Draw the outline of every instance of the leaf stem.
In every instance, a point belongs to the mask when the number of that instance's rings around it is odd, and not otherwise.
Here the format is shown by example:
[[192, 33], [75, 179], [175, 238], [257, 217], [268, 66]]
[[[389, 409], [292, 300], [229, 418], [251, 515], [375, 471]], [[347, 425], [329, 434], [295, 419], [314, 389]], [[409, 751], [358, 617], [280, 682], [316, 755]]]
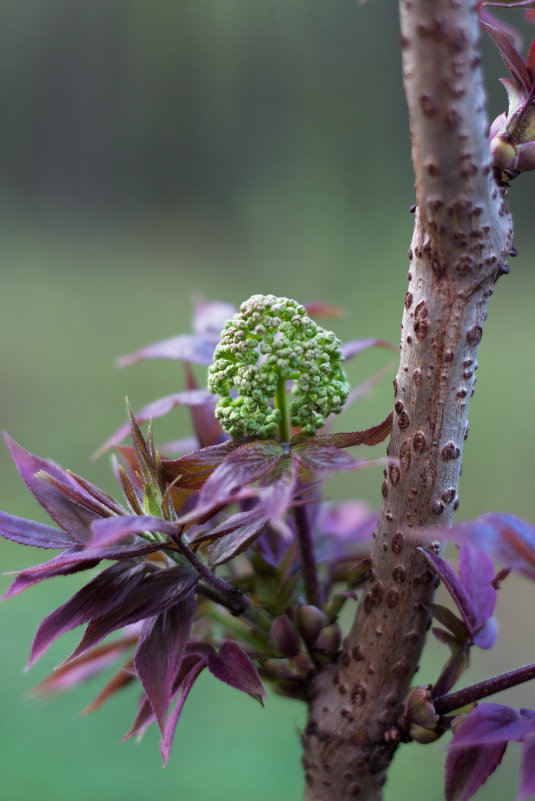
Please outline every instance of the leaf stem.
[[445, 694], [433, 700], [436, 712], [440, 715], [446, 714], [493, 694], [535, 678], [535, 662], [484, 680], [454, 692]]
[[294, 509], [294, 515], [296, 524], [297, 536], [301, 558], [301, 565], [305, 588], [305, 595], [307, 602], [321, 609], [323, 602], [323, 594], [321, 588], [317, 571], [317, 567], [313, 548], [312, 535], [309, 522], [307, 510], [305, 506], [296, 506]]
[[275, 399], [275, 408], [279, 410], [281, 415], [278, 426], [280, 442], [289, 442], [289, 425], [286, 398], [286, 383], [284, 378], [279, 374]]
[[207, 565], [200, 561], [190, 548], [182, 540], [178, 534], [173, 541], [179, 551], [197, 571], [201, 577], [210, 587], [212, 599], [229, 609], [233, 615], [242, 615], [261, 632], [269, 632], [272, 622], [270, 617], [262, 610], [254, 606], [250, 600], [242, 592], [214, 573]]

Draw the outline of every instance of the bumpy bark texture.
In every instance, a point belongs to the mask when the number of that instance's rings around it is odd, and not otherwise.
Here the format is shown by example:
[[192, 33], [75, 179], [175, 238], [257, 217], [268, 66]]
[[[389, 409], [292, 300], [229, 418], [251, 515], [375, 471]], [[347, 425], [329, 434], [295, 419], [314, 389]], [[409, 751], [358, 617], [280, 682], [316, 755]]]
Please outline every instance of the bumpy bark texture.
[[405, 90], [409, 109], [417, 198], [415, 227], [410, 250], [409, 286], [404, 305], [400, 366], [394, 385], [394, 429], [387, 453], [398, 461], [390, 465], [382, 487], [383, 503], [372, 552], [372, 566], [352, 630], [346, 640], [340, 661], [318, 673], [303, 739], [307, 801], [380, 801], [389, 764], [402, 736], [397, 723], [402, 702], [416, 670], [429, 621], [420, 604], [431, 600], [437, 582], [426, 561], [406, 533], [411, 527], [450, 524], [458, 502], [457, 491], [464, 440], [468, 432], [467, 412], [474, 385], [478, 345], [481, 339], [488, 298], [505, 266], [512, 244], [512, 224], [500, 189], [494, 181], [487, 136], [486, 102], [480, 70], [480, 35], [476, 4], [458, 0], [401, 0], [401, 39]]

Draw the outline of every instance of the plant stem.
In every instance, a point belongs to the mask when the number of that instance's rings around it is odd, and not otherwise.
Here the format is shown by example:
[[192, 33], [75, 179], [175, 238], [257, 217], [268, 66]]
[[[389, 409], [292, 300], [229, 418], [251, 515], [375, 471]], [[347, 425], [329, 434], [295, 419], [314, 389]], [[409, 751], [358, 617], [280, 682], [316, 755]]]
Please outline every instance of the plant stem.
[[282, 376], [279, 376], [277, 385], [277, 389], [275, 397], [275, 408], [280, 411], [281, 417], [278, 426], [280, 442], [289, 442], [289, 426], [286, 399], [286, 383]]
[[239, 590], [214, 573], [209, 567], [202, 562], [180, 538], [180, 536], [176, 536], [173, 540], [179, 551], [197, 571], [213, 591], [213, 600], [223, 605], [231, 611], [233, 615], [242, 615], [263, 633], [269, 631], [272, 622], [268, 615], [253, 605], [249, 599]]
[[305, 595], [307, 602], [321, 609], [323, 602], [322, 592], [317, 572], [317, 567], [313, 549], [312, 536], [309, 523], [307, 509], [303, 506], [296, 506], [294, 509], [294, 515], [296, 523], [297, 537], [300, 550], [302, 571], [305, 588]]
[[498, 675], [474, 684], [454, 692], [443, 695], [433, 701], [437, 714], [444, 715], [490, 695], [535, 678], [535, 663], [533, 663]]

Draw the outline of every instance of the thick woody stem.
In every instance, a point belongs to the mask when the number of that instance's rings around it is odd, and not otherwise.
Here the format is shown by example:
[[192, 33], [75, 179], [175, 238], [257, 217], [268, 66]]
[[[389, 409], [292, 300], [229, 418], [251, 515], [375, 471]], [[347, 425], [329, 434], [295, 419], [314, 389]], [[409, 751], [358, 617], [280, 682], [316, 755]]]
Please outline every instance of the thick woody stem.
[[478, 348], [487, 312], [487, 302], [511, 248], [512, 224], [499, 188], [495, 184], [490, 159], [480, 61], [477, 4], [451, 0], [401, 0], [401, 36], [404, 82], [409, 111], [417, 198], [415, 226], [410, 251], [409, 287], [404, 302], [400, 365], [394, 385], [394, 424], [388, 454], [398, 460], [388, 468], [382, 488], [383, 502], [375, 537], [369, 580], [339, 662], [318, 673], [303, 739], [307, 801], [380, 801], [389, 764], [400, 738], [397, 722], [402, 702], [417, 668], [429, 620], [422, 606], [432, 599], [436, 578], [408, 535], [410, 527], [449, 525], [459, 502], [457, 493], [463, 446], [468, 431], [467, 412], [475, 381]]

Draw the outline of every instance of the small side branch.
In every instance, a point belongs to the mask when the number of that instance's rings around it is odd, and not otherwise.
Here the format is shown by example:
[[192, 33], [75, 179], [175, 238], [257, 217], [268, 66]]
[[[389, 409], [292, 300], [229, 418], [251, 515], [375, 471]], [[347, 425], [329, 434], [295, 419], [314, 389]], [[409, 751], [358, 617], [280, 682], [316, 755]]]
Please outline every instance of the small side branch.
[[444, 715], [452, 712], [476, 701], [535, 678], [535, 662], [482, 681], [461, 689], [436, 698], [433, 702], [437, 714]]
[[317, 566], [315, 558], [312, 537], [307, 510], [304, 506], [297, 506], [294, 510], [298, 542], [300, 551], [302, 572], [305, 586], [305, 596], [307, 602], [321, 609], [323, 602], [323, 595], [317, 571]]

